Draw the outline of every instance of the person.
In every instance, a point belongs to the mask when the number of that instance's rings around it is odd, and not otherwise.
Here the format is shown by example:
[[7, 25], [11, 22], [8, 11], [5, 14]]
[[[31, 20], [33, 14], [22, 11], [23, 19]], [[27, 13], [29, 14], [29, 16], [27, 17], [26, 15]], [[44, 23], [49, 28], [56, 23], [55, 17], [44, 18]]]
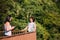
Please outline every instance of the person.
[[10, 22], [12, 19], [11, 15], [8, 15], [5, 20], [4, 25], [4, 35], [7, 36], [11, 36], [12, 35], [12, 31], [15, 27], [16, 26], [11, 26]]
[[27, 27], [20, 31], [23, 32], [28, 32], [26, 31], [31, 32], [35, 32], [36, 31], [36, 27], [35, 20], [33, 17], [30, 17], [29, 21], [30, 20], [27, 26], [25, 26]]

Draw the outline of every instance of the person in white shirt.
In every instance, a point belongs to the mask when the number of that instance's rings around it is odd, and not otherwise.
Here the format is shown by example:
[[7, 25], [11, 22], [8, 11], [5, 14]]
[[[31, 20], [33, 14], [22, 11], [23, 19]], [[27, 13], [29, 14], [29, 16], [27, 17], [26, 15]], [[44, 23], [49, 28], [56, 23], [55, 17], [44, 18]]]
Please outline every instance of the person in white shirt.
[[30, 21], [26, 27], [26, 29], [25, 27], [22, 31], [21, 29], [21, 32], [25, 32], [23, 31], [28, 32], [26, 31], [31, 32], [35, 32], [36, 31], [36, 27], [35, 20], [33, 17], [30, 17], [29, 21], [30, 19]]
[[12, 18], [11, 15], [8, 15], [5, 20], [4, 25], [4, 35], [7, 36], [11, 36], [12, 34], [12, 32], [11, 31], [16, 27], [12, 26], [11, 28], [10, 22]]

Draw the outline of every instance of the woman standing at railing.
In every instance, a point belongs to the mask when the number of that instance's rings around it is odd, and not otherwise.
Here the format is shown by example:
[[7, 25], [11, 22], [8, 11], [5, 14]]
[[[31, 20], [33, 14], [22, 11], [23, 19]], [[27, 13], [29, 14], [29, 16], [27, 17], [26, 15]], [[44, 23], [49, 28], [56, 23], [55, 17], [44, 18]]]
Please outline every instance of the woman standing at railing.
[[23, 32], [28, 32], [26, 31], [31, 32], [35, 32], [36, 31], [36, 27], [35, 20], [33, 17], [30, 17], [29, 22], [26, 28], [20, 31]]
[[5, 20], [4, 25], [4, 35], [7, 36], [11, 36], [12, 34], [12, 32], [11, 31], [16, 27], [12, 26], [11, 28], [10, 22], [12, 18], [11, 15], [8, 15]]

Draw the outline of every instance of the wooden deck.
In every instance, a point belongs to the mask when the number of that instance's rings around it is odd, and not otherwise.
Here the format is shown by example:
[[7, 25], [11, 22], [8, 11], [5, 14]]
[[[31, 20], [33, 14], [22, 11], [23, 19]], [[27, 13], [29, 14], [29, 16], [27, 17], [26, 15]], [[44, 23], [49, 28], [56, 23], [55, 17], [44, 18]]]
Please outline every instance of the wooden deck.
[[0, 40], [36, 40], [36, 32], [32, 32], [30, 33], [28, 32], [26, 33], [14, 32], [15, 34], [11, 36], [4, 36], [0, 37]]

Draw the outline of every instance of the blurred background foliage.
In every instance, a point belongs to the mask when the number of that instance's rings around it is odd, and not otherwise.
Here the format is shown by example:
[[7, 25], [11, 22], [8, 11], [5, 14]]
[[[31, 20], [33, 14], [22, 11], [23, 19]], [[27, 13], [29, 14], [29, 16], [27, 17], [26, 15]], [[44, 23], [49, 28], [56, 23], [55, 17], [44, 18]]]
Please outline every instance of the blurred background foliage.
[[20, 30], [26, 27], [27, 23], [28, 25], [29, 17], [31, 16], [35, 17], [36, 21], [37, 29], [37, 40], [60, 40], [60, 0], [0, 0], [0, 31], [3, 31], [3, 24], [4, 20], [7, 15], [12, 15], [12, 20], [11, 25], [12, 25], [16, 26], [15, 30]]

